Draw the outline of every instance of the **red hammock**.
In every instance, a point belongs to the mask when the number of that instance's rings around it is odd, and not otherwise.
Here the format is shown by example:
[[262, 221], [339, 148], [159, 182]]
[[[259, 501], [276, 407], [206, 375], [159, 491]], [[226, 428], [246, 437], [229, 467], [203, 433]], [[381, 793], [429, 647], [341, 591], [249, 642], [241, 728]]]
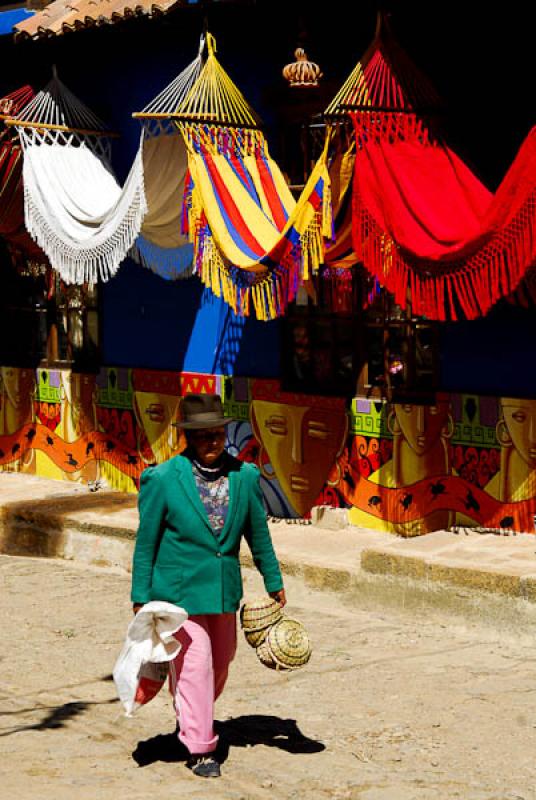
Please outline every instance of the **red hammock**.
[[380, 14], [375, 39], [328, 111], [334, 117], [350, 110], [356, 138], [356, 154], [352, 194], [352, 238], [355, 255], [404, 308], [410, 301], [412, 313], [439, 320], [477, 317], [486, 313], [495, 302], [512, 293], [536, 260], [535, 212], [536, 206], [536, 129], [530, 133], [496, 194], [491, 194], [461, 160], [444, 143], [431, 126], [430, 118], [442, 105], [433, 88], [396, 41], [384, 16]]
[[420, 141], [418, 137], [364, 140], [360, 114], [352, 114], [360, 146], [355, 165], [353, 192], [353, 243], [357, 256], [388, 290], [394, 293], [396, 302], [404, 308], [410, 298], [413, 313], [439, 320], [476, 317], [485, 314], [495, 302], [511, 293], [536, 259], [536, 127], [531, 131], [496, 194], [492, 195], [465, 165], [444, 143]]
[[0, 235], [7, 241], [13, 260], [17, 262], [24, 260], [37, 260], [43, 263], [46, 261], [45, 256], [25, 229], [24, 218], [22, 168], [22, 153], [18, 137], [14, 130], [4, 125], [2, 120], [11, 115], [17, 114], [34, 96], [33, 90], [26, 86], [0, 99]]

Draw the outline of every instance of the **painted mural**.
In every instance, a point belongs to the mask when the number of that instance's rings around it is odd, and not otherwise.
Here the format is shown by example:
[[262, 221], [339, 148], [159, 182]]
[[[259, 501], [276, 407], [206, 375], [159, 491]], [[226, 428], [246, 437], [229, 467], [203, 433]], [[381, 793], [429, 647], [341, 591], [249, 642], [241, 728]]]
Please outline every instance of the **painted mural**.
[[108, 367], [93, 375], [61, 370], [0, 367], [0, 468], [88, 484], [90, 490], [105, 487], [136, 492], [142, 470], [180, 453], [185, 443], [180, 430], [170, 424], [180, 416], [180, 397], [189, 392], [221, 393], [228, 414], [236, 420], [228, 427], [227, 449], [239, 458], [257, 464], [268, 513], [279, 518], [307, 517], [314, 505], [347, 507], [352, 524], [411, 536], [457, 526], [534, 532], [536, 508], [536, 400], [438, 394], [434, 405], [391, 404], [357, 397], [346, 412], [344, 399], [284, 392], [279, 381]]

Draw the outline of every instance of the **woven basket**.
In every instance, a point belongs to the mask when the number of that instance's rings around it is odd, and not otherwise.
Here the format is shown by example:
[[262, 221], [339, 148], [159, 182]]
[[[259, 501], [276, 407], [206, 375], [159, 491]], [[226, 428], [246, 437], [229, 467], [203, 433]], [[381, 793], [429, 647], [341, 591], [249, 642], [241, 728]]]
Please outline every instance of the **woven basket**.
[[279, 669], [278, 665], [274, 660], [272, 656], [266, 641], [265, 639], [256, 649], [257, 658], [258, 657], [262, 664], [272, 669]]
[[241, 608], [240, 615], [241, 625], [244, 631], [261, 631], [265, 630], [277, 622], [282, 618], [282, 612], [281, 605], [274, 599], [267, 597], [245, 603]]
[[311, 655], [311, 644], [304, 626], [299, 622], [293, 619], [284, 617], [270, 629], [263, 644], [269, 652], [272, 660], [276, 664], [276, 668], [287, 670], [297, 669], [308, 662]]
[[265, 629], [259, 631], [255, 631], [245, 630], [244, 632], [246, 640], [250, 646], [256, 648], [264, 642], [269, 629], [265, 627]]

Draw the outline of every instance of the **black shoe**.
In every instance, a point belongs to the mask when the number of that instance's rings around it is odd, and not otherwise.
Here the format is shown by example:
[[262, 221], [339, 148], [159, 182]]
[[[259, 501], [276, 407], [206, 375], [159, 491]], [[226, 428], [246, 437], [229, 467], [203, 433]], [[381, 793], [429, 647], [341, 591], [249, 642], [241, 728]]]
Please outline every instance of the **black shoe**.
[[187, 766], [196, 776], [209, 778], [214, 777], [218, 777], [221, 775], [220, 766], [218, 762], [211, 753], [205, 754], [192, 754], [187, 762]]

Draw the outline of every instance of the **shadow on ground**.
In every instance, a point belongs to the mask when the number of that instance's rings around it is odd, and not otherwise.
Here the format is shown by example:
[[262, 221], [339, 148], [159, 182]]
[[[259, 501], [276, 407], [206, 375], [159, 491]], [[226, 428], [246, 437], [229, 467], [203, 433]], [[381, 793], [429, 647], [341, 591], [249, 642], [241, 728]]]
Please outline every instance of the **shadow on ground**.
[[[246, 715], [215, 723], [215, 729], [220, 737], [217, 753], [218, 759], [222, 764], [227, 758], [231, 748], [261, 745], [276, 747], [291, 753], [310, 754], [322, 752], [326, 747], [323, 743], [305, 736], [299, 729], [295, 720], [263, 715]], [[162, 734], [138, 743], [137, 747], [131, 755], [138, 765], [143, 767], [158, 761], [175, 762], [186, 760], [189, 754], [187, 750], [178, 740], [175, 732], [168, 734]]]
[[22, 725], [0, 733], [0, 738], [6, 737], [19, 732], [35, 730], [39, 731], [53, 729], [60, 729], [64, 727], [66, 723], [84, 713], [90, 706], [108, 704], [118, 702], [113, 698], [105, 701], [85, 701], [71, 702], [56, 706], [20, 709], [16, 711], [0, 712], [0, 716], [11, 716], [29, 714], [34, 714], [40, 711], [46, 711], [45, 717], [38, 722], [26, 725]]

